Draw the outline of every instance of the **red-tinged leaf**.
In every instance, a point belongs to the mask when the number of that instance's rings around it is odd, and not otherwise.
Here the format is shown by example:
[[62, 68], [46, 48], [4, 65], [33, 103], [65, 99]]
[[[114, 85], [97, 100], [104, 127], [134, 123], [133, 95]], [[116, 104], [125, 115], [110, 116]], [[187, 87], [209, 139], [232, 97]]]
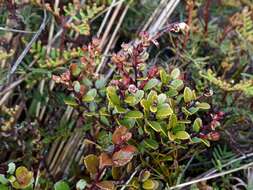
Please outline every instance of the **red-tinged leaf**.
[[109, 155], [105, 153], [101, 153], [101, 155], [99, 157], [99, 168], [101, 169], [108, 166], [112, 166], [113, 164], [112, 159]]
[[26, 167], [20, 166], [22, 167], [19, 167], [17, 168], [15, 173], [17, 181], [20, 185], [25, 187], [25, 186], [29, 185], [33, 177], [33, 173], [29, 171], [28, 170]]
[[157, 76], [158, 70], [157, 66], [154, 66], [150, 68], [148, 72], [148, 77], [151, 78], [155, 76], [156, 74]]
[[73, 76], [77, 77], [81, 72], [81, 70], [76, 63], [72, 63], [70, 66], [70, 71]]
[[208, 140], [213, 141], [218, 141], [220, 138], [220, 134], [218, 132], [214, 131], [211, 132], [207, 134]]
[[102, 182], [98, 182], [96, 185], [99, 189], [104, 190], [114, 190], [115, 189], [115, 185], [114, 185], [113, 181], [100, 181]]
[[61, 81], [61, 77], [54, 75], [52, 75], [52, 81], [53, 79], [56, 83], [60, 83]]
[[123, 166], [130, 162], [134, 155], [134, 154], [137, 150], [134, 146], [130, 145], [128, 145], [122, 148], [118, 151], [114, 153], [112, 158], [114, 166], [116, 167]]
[[121, 144], [129, 140], [130, 138], [131, 140], [132, 134], [133, 133], [128, 132], [128, 129], [126, 127], [122, 126], [120, 127], [118, 127], [114, 132], [112, 136], [112, 142], [115, 144]]

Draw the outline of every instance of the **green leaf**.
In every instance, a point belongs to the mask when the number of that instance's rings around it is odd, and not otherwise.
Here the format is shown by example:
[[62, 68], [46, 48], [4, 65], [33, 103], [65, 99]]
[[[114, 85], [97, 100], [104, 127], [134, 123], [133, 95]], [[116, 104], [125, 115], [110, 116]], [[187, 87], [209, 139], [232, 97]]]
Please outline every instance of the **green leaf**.
[[148, 190], [154, 190], [156, 185], [154, 181], [155, 180], [149, 179], [145, 181], [142, 185], [143, 189]]
[[159, 120], [159, 118], [164, 118], [172, 114], [173, 112], [172, 108], [167, 104], [164, 105], [158, 108], [158, 110], [156, 114], [156, 116]]
[[208, 147], [210, 147], [210, 142], [209, 141], [205, 139], [201, 139], [202, 143], [203, 143]]
[[190, 138], [190, 135], [185, 131], [178, 131], [174, 136], [177, 138], [175, 139], [185, 140]]
[[201, 103], [197, 103], [196, 106], [200, 109], [204, 109], [205, 110], [210, 109], [210, 105], [208, 103], [202, 102]]
[[2, 174], [0, 174], [0, 183], [3, 184], [7, 184], [9, 182], [7, 178]]
[[184, 107], [181, 108], [181, 109], [184, 114], [188, 116], [191, 115], [191, 112], [189, 111]]
[[70, 96], [64, 98], [64, 103], [70, 106], [74, 106], [72, 107], [77, 106], [78, 106], [78, 104], [75, 99], [74, 97]]
[[157, 98], [158, 104], [162, 104], [166, 102], [167, 97], [166, 94], [162, 94], [164, 93], [160, 94], [159, 94]]
[[202, 142], [202, 139], [197, 137], [193, 137], [191, 140], [192, 142], [197, 143], [198, 143]]
[[0, 189], [3, 190], [10, 190], [10, 188], [9, 187], [2, 184], [0, 184]]
[[95, 83], [95, 87], [98, 89], [102, 89], [101, 88], [105, 87], [106, 83], [106, 80], [104, 79], [99, 79], [101, 80], [97, 80]]
[[108, 87], [107, 88], [107, 96], [109, 100], [114, 106], [116, 105], [120, 105], [120, 99], [116, 92], [116, 88], [111, 86], [110, 86]]
[[160, 132], [161, 130], [161, 126], [159, 122], [153, 121], [147, 121], [148, 125], [154, 130], [157, 132]]
[[64, 181], [59, 181], [55, 183], [54, 186], [54, 190], [70, 190], [70, 188], [68, 184]]
[[202, 126], [202, 120], [200, 118], [196, 118], [194, 121], [193, 126], [193, 131], [195, 132], [199, 132], [199, 131]]
[[184, 102], [187, 103], [191, 101], [192, 101], [193, 97], [192, 99], [192, 91], [189, 87], [185, 87], [183, 95], [184, 97]]
[[143, 113], [139, 111], [130, 111], [125, 114], [125, 118], [134, 119], [139, 119], [143, 118]]
[[126, 113], [127, 111], [127, 110], [117, 105], [116, 104], [115, 109], [116, 113]]
[[124, 102], [128, 103], [130, 105], [135, 105], [136, 99], [133, 95], [128, 95], [124, 100]]
[[148, 90], [153, 88], [157, 85], [158, 85], [160, 81], [158, 79], [154, 78], [150, 80], [149, 80], [145, 86], [144, 85], [144, 90]]
[[191, 107], [189, 110], [191, 114], [192, 115], [196, 113], [199, 109], [198, 107]]
[[168, 128], [170, 129], [175, 127], [177, 124], [177, 115], [175, 114], [171, 114], [169, 120]]
[[167, 84], [169, 81], [169, 77], [164, 69], [160, 69], [160, 78], [163, 84]]
[[94, 89], [90, 89], [82, 99], [83, 102], [90, 102], [94, 101], [94, 100], [97, 95], [97, 90], [93, 88]]
[[144, 110], [148, 111], [149, 109], [149, 105], [147, 100], [143, 99], [140, 101], [141, 106], [145, 109]]
[[8, 168], [7, 173], [10, 174], [14, 174], [16, 167], [15, 163], [11, 162], [8, 164]]
[[166, 95], [170, 97], [174, 97], [174, 96], [178, 95], [178, 91], [175, 89], [171, 87], [170, 86], [169, 91], [166, 92]]
[[180, 75], [180, 70], [178, 68], [174, 68], [176, 69], [173, 69], [171, 73], [171, 77], [174, 79], [177, 79]]
[[142, 90], [137, 90], [135, 94], [134, 95], [134, 96], [136, 100], [134, 104], [137, 105], [135, 104], [139, 103], [144, 96], [144, 91]]
[[87, 184], [87, 183], [84, 179], [80, 179], [76, 184], [76, 189], [79, 190], [84, 190]]
[[182, 80], [178, 79], [174, 79], [170, 84], [171, 87], [177, 90], [181, 90], [183, 88], [184, 84]]
[[145, 146], [154, 150], [158, 149], [159, 148], [159, 144], [154, 140], [152, 139], [147, 139], [143, 141], [143, 142]]
[[80, 81], [74, 81], [73, 83], [73, 87], [75, 92], [78, 93], [80, 92], [81, 86], [79, 82]]

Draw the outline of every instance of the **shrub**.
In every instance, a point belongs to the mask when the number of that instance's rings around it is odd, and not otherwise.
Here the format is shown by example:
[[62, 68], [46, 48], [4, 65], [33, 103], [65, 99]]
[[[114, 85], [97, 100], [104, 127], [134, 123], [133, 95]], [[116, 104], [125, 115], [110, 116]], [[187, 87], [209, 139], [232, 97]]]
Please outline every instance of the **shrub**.
[[[68, 70], [59, 76], [54, 75], [53, 80], [66, 86], [71, 94], [65, 102], [77, 110], [88, 134], [86, 141], [90, 148], [83, 160], [89, 177], [87, 176], [88, 187], [92, 189], [96, 187], [100, 189], [113, 189], [118, 185], [123, 185], [128, 176], [137, 168], [144, 168], [139, 174], [139, 179], [135, 178], [131, 181], [133, 188], [156, 189], [163, 184], [158, 179], [164, 182], [173, 177], [168, 174], [171, 169], [179, 171], [180, 167], [175, 167], [172, 163], [177, 161], [179, 157], [188, 152], [196, 150], [203, 144], [209, 146], [209, 141], [215, 141], [219, 139], [219, 134], [216, 130], [223, 113], [212, 115], [205, 111], [210, 109], [210, 105], [206, 101], [211, 93], [197, 93], [192, 89], [184, 85], [184, 76], [177, 67], [170, 71], [156, 66], [148, 67], [146, 63], [149, 56], [147, 49], [152, 43], [158, 46], [157, 39], [165, 32], [184, 32], [188, 28], [183, 22], [170, 25], [163, 31], [152, 36], [145, 32], [140, 33], [140, 39], [130, 43], [122, 45], [122, 50], [112, 55], [111, 61], [115, 68], [115, 72], [113, 76], [107, 83], [105, 78], [98, 79], [94, 72], [94, 57], [100, 53], [96, 47], [100, 40], [94, 39], [88, 46], [88, 54], [82, 58], [83, 62], [79, 64], [71, 64]], [[161, 175], [155, 180], [151, 179], [157, 174]], [[111, 139], [104, 144], [103, 138]], [[156, 170], [146, 162], [154, 164]], [[203, 117], [212, 119], [202, 121]]]

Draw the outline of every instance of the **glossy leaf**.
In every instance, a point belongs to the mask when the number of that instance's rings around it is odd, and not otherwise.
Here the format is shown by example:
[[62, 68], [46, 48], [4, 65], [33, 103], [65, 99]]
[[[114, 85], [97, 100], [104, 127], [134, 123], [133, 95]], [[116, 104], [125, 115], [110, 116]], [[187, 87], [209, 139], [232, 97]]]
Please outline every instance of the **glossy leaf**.
[[114, 87], [111, 86], [107, 87], [107, 96], [110, 102], [114, 105], [120, 105], [120, 99], [116, 92], [116, 88]]
[[180, 70], [178, 68], [174, 68], [176, 69], [173, 69], [171, 73], [171, 77], [174, 79], [177, 79], [180, 75]]
[[157, 143], [155, 140], [151, 139], [145, 139], [143, 142], [145, 146], [154, 150], [158, 149], [159, 147], [158, 141]]
[[202, 102], [200, 103], [198, 103], [196, 104], [199, 109], [204, 109], [205, 110], [210, 109], [210, 105], [208, 103]]
[[23, 188], [28, 187], [31, 182], [33, 177], [33, 173], [31, 171], [27, 171], [29, 170], [25, 167], [23, 166], [19, 167], [16, 170], [15, 174], [17, 181], [20, 185]]
[[76, 184], [76, 190], [84, 190], [87, 185], [87, 183], [84, 179], [80, 179]]
[[90, 102], [94, 101], [95, 98], [97, 94], [97, 90], [95, 89], [90, 89], [82, 99], [83, 102]]
[[196, 118], [194, 121], [193, 126], [193, 131], [195, 132], [199, 132], [199, 131], [202, 126], [202, 120], [200, 118]]
[[175, 114], [171, 114], [169, 120], [168, 128], [170, 129], [175, 127], [177, 124], [177, 115]]
[[159, 187], [159, 183], [157, 181], [150, 179], [149, 179], [145, 181], [142, 186], [144, 188], [142, 189], [149, 190], [155, 190]]
[[125, 118], [134, 119], [139, 119], [143, 118], [143, 113], [139, 111], [130, 111], [125, 114]]
[[164, 69], [160, 69], [160, 78], [163, 84], [167, 84], [169, 81], [169, 76], [168, 75]]
[[73, 83], [73, 87], [75, 92], [78, 93], [80, 92], [81, 86], [79, 82], [80, 81], [74, 81]]
[[193, 97], [192, 96], [192, 91], [189, 87], [185, 87], [183, 95], [184, 98], [184, 102], [187, 103], [191, 101], [192, 101]]
[[159, 118], [164, 118], [172, 114], [173, 112], [173, 111], [169, 105], [164, 105], [159, 108], [158, 109], [157, 114], [156, 112], [156, 117]]
[[134, 146], [130, 145], [127, 145], [125, 146], [118, 151], [113, 154], [112, 158], [114, 166], [119, 167], [119, 166], [123, 166], [130, 162], [132, 159], [134, 155], [137, 150]]
[[92, 154], [87, 155], [84, 159], [84, 164], [87, 170], [90, 174], [96, 174], [98, 172], [99, 164], [99, 159], [96, 155]]
[[112, 158], [106, 153], [101, 153], [99, 157], [99, 168], [101, 169], [105, 167], [112, 166], [113, 165]]
[[54, 186], [54, 190], [70, 190], [70, 188], [68, 184], [64, 181], [59, 181], [55, 183]]
[[10, 174], [14, 174], [15, 170], [16, 170], [16, 166], [15, 163], [11, 162], [8, 164], [8, 168], [7, 173]]
[[190, 137], [190, 135], [185, 131], [179, 131], [174, 135], [177, 139], [184, 140], [191, 138]]
[[154, 130], [157, 132], [161, 131], [161, 126], [159, 122], [153, 121], [147, 121], [148, 125]]
[[130, 138], [131, 140], [132, 135], [129, 131], [128, 133], [128, 129], [126, 127], [122, 126], [117, 128], [116, 129], [113, 134], [112, 137], [112, 142], [115, 144], [121, 144], [129, 140]]
[[149, 80], [145, 86], [144, 85], [144, 90], [148, 90], [153, 88], [159, 84], [160, 82], [158, 79], [154, 78], [150, 80]]

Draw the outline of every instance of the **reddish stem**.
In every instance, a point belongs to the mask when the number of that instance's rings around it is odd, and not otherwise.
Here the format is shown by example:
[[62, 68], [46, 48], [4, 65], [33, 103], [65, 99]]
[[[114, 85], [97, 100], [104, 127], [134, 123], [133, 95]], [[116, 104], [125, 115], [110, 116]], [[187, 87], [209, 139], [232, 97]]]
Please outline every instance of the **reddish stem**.
[[208, 27], [209, 15], [209, 11], [211, 3], [211, 0], [207, 0], [207, 1], [205, 5], [204, 12], [204, 20], [205, 24], [204, 31], [204, 36], [207, 36], [208, 34]]

